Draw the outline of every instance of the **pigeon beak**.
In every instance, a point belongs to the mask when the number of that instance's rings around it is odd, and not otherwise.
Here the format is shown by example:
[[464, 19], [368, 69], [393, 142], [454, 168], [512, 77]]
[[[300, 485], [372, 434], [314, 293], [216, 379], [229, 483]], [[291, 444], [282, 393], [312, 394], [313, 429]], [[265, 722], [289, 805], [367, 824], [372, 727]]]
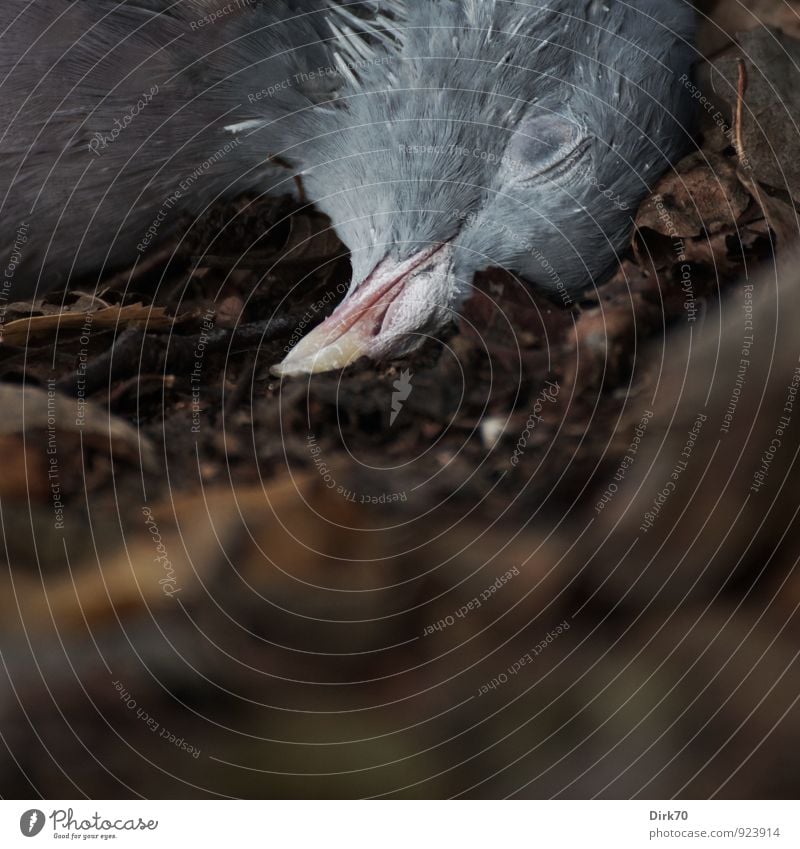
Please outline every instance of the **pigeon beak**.
[[[437, 255], [449, 248], [449, 244], [437, 244], [417, 253], [405, 261], [397, 263], [387, 258], [381, 261], [363, 282], [351, 290], [346, 298], [333, 314], [309, 333], [295, 346], [281, 363], [270, 368], [273, 374], [282, 377], [310, 374], [345, 368], [362, 356], [383, 355], [400, 336], [384, 326], [387, 314], [394, 305], [401, 306], [400, 301], [404, 291], [408, 299], [408, 283], [419, 276], [442, 258]], [[416, 298], [410, 310], [420, 317], [420, 324], [424, 324], [424, 313], [433, 311], [433, 305], [419, 309], [419, 302]]]

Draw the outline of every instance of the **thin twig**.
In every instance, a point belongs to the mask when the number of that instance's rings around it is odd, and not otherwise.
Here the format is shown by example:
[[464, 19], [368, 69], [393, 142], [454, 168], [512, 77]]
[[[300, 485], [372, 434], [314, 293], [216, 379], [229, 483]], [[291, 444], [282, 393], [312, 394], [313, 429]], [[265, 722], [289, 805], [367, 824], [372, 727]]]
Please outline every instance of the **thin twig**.
[[740, 165], [746, 166], [747, 158], [745, 154], [743, 138], [743, 118], [744, 100], [747, 88], [748, 82], [746, 66], [744, 60], [740, 58], [738, 61], [738, 72], [737, 101], [734, 120], [734, 132], [736, 152]]

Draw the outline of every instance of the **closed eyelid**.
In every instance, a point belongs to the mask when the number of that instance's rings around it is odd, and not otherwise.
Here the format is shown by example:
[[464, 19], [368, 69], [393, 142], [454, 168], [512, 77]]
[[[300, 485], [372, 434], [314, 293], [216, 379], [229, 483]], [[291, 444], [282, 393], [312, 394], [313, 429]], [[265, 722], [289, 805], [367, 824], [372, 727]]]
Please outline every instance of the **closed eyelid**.
[[519, 124], [513, 133], [506, 149], [506, 157], [516, 183], [526, 184], [539, 180], [563, 180], [581, 173], [579, 166], [583, 163], [592, 143], [592, 134], [582, 121], [571, 114], [541, 108], [530, 112]]
[[543, 180], [555, 181], [582, 173], [579, 166], [588, 164], [587, 156], [591, 147], [591, 137], [584, 134], [572, 140], [571, 144], [554, 149], [550, 155], [535, 164], [530, 162], [524, 163], [517, 163], [520, 173], [520, 182], [526, 184], [534, 181]]

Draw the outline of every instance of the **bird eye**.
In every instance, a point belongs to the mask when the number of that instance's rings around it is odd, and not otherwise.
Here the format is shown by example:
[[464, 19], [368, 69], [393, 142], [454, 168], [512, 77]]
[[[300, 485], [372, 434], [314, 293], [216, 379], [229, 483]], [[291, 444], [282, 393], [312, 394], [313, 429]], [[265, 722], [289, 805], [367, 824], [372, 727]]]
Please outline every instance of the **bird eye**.
[[586, 156], [591, 146], [591, 138], [574, 122], [555, 114], [542, 114], [526, 119], [515, 132], [506, 150], [504, 165], [516, 174], [520, 182], [527, 183], [539, 180], [558, 180], [574, 176], [581, 172], [581, 166], [587, 164]]

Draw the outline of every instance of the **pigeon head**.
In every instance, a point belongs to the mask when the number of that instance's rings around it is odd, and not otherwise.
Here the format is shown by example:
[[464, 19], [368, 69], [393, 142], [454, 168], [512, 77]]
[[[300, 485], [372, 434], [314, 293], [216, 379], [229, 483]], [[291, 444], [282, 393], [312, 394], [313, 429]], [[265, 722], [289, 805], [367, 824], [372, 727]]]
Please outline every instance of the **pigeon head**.
[[687, 94], [676, 78], [690, 67], [691, 15], [682, 3], [644, 2], [637, 7], [614, 2], [580, 4], [565, 0], [538, 8], [512, 3], [424, 3], [410, 12], [403, 32], [391, 31], [391, 45], [369, 46], [351, 30], [348, 41], [351, 72], [334, 105], [312, 119], [296, 149], [308, 195], [329, 217], [352, 256], [353, 278], [347, 297], [334, 314], [305, 337], [274, 371], [282, 375], [340, 369], [364, 354], [377, 360], [409, 353], [452, 319], [469, 296], [475, 272], [494, 266], [505, 268], [569, 303], [575, 292], [602, 281], [631, 232], [636, 207], [660, 175], [688, 145]]

